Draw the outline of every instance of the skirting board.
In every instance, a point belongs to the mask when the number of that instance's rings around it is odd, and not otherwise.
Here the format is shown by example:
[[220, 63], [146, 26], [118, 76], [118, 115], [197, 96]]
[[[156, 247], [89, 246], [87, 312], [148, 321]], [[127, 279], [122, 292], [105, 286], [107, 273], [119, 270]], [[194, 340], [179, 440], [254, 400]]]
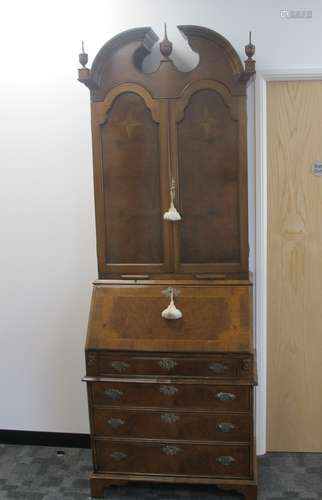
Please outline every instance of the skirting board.
[[0, 444], [32, 445], [37, 446], [67, 447], [76, 448], [90, 448], [90, 435], [88, 434], [65, 433], [25, 431], [15, 430], [0, 430]]

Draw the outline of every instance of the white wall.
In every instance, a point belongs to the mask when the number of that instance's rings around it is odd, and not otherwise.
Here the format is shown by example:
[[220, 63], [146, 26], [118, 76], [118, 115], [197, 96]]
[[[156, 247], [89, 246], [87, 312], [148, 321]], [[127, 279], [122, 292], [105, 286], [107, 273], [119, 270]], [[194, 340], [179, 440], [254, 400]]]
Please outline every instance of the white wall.
[[[1, 231], [0, 262], [1, 270], [0, 391], [1, 397], [0, 428], [68, 432], [88, 432], [88, 424], [85, 389], [79, 380], [84, 373], [83, 351], [92, 279], [96, 279], [96, 266], [89, 105], [89, 92], [77, 82], [78, 53], [81, 39], [85, 40], [90, 61], [105, 41], [122, 30], [133, 27], [149, 25], [161, 36], [163, 21], [167, 21], [170, 39], [181, 44], [182, 54], [187, 49], [175, 29], [175, 24], [194, 24], [206, 26], [220, 32], [230, 40], [242, 56], [249, 29], [253, 31], [258, 69], [315, 67], [322, 66], [322, 38], [320, 31], [322, 16], [322, 1], [291, 1], [285, 6], [285, 1], [231, 0], [165, 0], [161, 1], [127, 0], [120, 2], [92, 0], [18, 1], [11, 0], [1, 4], [0, 48], [1, 52], [0, 87]], [[288, 20], [280, 18], [280, 9], [313, 9], [313, 20]]]

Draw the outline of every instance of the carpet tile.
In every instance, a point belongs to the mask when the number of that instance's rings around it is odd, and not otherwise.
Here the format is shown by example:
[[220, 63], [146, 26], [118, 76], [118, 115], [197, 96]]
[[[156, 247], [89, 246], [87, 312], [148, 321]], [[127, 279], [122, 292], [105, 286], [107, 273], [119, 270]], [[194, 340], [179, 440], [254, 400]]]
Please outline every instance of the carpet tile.
[[[90, 496], [88, 477], [92, 471], [90, 450], [84, 449], [67, 448], [59, 449], [50, 447], [32, 446], [0, 445], [0, 500], [88, 500]], [[271, 453], [259, 458], [259, 489], [258, 500], [322, 500], [322, 454], [296, 453]], [[197, 486], [175, 485], [152, 483], [130, 483], [125, 486], [114, 486], [106, 490], [104, 498], [111, 500], [241, 500], [243, 496], [232, 492], [223, 492], [212, 486]], [[63, 450], [62, 456], [56, 453]]]

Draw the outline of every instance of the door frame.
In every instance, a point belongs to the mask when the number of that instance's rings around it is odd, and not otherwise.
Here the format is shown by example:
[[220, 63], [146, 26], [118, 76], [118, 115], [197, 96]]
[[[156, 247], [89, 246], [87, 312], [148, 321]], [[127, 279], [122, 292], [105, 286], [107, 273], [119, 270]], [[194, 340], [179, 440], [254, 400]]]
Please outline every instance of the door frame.
[[274, 81], [313, 80], [322, 80], [322, 68], [267, 70], [257, 72], [255, 80], [255, 206], [255, 275], [254, 279], [255, 295], [255, 326], [259, 385], [256, 392], [256, 412], [257, 454], [261, 455], [266, 453], [267, 447], [266, 443], [267, 437], [267, 193], [267, 82]]

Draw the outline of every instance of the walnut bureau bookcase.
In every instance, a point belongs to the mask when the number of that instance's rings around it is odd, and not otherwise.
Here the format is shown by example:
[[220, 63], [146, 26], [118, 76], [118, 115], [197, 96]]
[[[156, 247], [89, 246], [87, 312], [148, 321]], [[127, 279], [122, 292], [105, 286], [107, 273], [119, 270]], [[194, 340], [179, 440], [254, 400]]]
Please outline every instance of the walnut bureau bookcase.
[[248, 80], [255, 73], [254, 46], [251, 42], [245, 47], [247, 58], [244, 66], [231, 44], [223, 37], [212, 30], [196, 26], [178, 26], [194, 52], [199, 54], [199, 64], [191, 71], [179, 71], [171, 59], [172, 45], [166, 34], [160, 45], [160, 64], [155, 72], [144, 72], [143, 62], [159, 38], [150, 28], [138, 28], [121, 33], [106, 43], [98, 53], [90, 69], [86, 68], [88, 54], [80, 54], [79, 80], [90, 89], [91, 107], [97, 243], [99, 278], [94, 284], [86, 345], [86, 371], [94, 468], [91, 478], [92, 497], [100, 497], [107, 486], [135, 481], [151, 481], [215, 485], [220, 488], [239, 491], [249, 500], [257, 499], [256, 464], [254, 429], [254, 387], [256, 383], [256, 363], [253, 346], [252, 319], [252, 286], [248, 269], [246, 90]]

